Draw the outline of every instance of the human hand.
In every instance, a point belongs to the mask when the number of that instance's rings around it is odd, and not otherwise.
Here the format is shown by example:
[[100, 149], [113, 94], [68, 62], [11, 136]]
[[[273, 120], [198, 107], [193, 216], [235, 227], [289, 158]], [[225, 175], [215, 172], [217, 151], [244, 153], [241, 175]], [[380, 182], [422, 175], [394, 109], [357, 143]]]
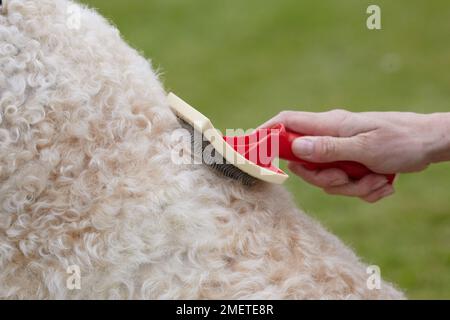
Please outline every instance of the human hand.
[[439, 114], [427, 115], [411, 113], [391, 112], [379, 112], [353, 113], [342, 110], [335, 110], [330, 112], [318, 113], [284, 111], [260, 127], [269, 127], [277, 123], [282, 123], [290, 130], [309, 135], [295, 140], [292, 146], [293, 153], [298, 157], [307, 161], [319, 163], [345, 160], [359, 162], [378, 174], [371, 174], [358, 181], [351, 181], [343, 171], [336, 169], [330, 169], [318, 171], [311, 171], [306, 169], [300, 164], [293, 162], [289, 163], [289, 169], [308, 182], [324, 189], [327, 193], [351, 196], [355, 196], [369, 202], [375, 202], [394, 193], [394, 189], [382, 174], [389, 173], [415, 172], [425, 169], [430, 163], [440, 161], [449, 154], [450, 128], [449, 114]]

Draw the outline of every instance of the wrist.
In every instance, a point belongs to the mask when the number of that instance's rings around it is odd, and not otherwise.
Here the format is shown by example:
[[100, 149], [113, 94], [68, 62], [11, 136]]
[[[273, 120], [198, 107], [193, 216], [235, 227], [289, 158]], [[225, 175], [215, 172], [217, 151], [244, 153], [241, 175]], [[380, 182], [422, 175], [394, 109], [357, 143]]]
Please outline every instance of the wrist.
[[430, 140], [427, 147], [428, 151], [428, 157], [430, 163], [436, 163], [446, 161], [450, 161], [450, 113], [435, 113], [429, 115], [426, 127], [426, 130], [432, 134], [432, 140]]

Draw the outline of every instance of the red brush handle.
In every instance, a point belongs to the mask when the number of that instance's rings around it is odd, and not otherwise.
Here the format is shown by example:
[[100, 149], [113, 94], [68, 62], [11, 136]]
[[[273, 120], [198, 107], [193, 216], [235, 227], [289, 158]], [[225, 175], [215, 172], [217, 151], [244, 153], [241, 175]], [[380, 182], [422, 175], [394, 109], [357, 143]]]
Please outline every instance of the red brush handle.
[[[280, 130], [279, 139], [279, 157], [282, 159], [297, 162], [303, 164], [307, 169], [312, 170], [320, 170], [325, 169], [336, 168], [344, 171], [351, 179], [358, 180], [369, 174], [375, 173], [363, 165], [359, 163], [351, 161], [340, 161], [329, 163], [312, 163], [301, 159], [295, 156], [292, 151], [292, 144], [294, 140], [305, 135], [290, 131], [286, 130]], [[395, 174], [386, 174], [384, 175], [388, 180], [391, 185], [395, 178]]]

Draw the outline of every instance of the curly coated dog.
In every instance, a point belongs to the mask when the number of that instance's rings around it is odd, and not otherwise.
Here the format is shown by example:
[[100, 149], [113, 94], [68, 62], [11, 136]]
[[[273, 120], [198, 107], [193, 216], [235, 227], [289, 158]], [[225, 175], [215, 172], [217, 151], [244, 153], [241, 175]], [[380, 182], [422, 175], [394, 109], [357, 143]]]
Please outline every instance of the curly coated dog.
[[172, 133], [181, 126], [167, 104], [165, 91], [149, 62], [126, 44], [118, 30], [92, 9], [68, 0], [8, 0], [0, 17], [0, 298], [7, 299], [179, 299], [267, 299], [402, 299], [404, 294], [382, 280], [380, 289], [369, 289], [367, 267], [344, 244], [297, 208], [284, 187], [260, 183], [250, 188], [215, 173], [204, 165], [176, 164], [171, 161]]

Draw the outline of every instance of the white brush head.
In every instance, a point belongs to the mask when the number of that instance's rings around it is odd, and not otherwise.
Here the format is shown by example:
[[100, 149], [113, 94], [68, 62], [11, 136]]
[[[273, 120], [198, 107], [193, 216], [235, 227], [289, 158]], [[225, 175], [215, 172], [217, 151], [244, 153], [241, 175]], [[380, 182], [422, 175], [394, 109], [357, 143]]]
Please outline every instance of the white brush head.
[[[256, 179], [265, 181], [271, 183], [282, 184], [289, 176], [282, 172], [275, 172], [260, 166], [250, 161], [233, 149], [233, 147], [226, 142], [220, 132], [216, 130], [209, 119], [194, 108], [178, 97], [174, 93], [169, 93], [168, 97], [168, 101], [171, 107], [178, 117], [191, 126], [195, 130], [202, 134], [204, 139], [213, 146], [214, 150], [220, 154], [222, 158], [226, 160], [226, 164], [221, 164], [227, 166], [232, 166], [246, 174]], [[223, 172], [228, 171], [228, 172], [232, 171], [232, 168], [223, 169], [225, 168], [219, 166], [218, 170]], [[233, 178], [233, 172], [227, 175]]]

